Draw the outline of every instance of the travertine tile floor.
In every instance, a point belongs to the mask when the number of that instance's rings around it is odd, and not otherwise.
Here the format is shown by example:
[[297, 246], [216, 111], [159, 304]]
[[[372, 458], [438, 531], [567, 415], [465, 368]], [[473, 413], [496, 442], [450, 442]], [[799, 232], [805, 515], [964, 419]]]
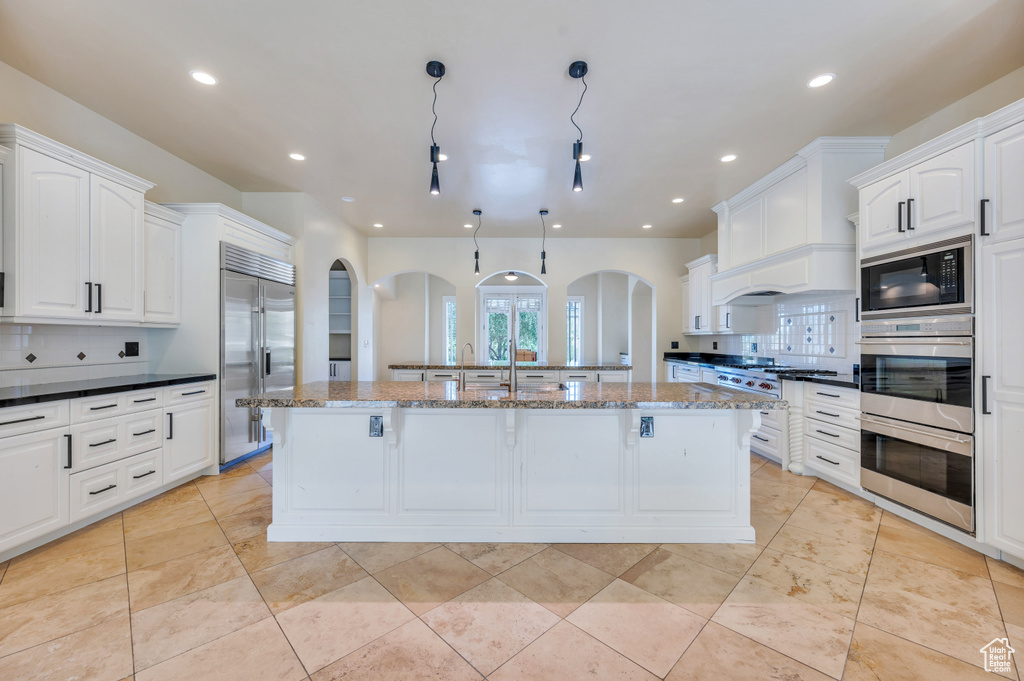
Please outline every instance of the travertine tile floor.
[[881, 510], [824, 482], [783, 473], [777, 465], [752, 456], [752, 502], [757, 545], [338, 544], [265, 542], [270, 515], [271, 454], [242, 463], [217, 478], [202, 478], [0, 566], [0, 680], [283, 681], [478, 679], [543, 681], [581, 679], [756, 680], [989, 679], [979, 648], [1007, 635], [1019, 656], [1024, 655], [1024, 572], [992, 560]]

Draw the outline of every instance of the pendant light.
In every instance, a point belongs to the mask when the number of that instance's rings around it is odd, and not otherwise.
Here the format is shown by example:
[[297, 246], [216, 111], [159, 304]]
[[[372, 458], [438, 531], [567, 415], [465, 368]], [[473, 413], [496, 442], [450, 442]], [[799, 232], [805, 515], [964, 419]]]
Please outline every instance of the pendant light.
[[482, 225], [482, 210], [477, 209], [472, 212], [478, 219], [478, 225], [473, 235], [474, 244], [476, 248], [474, 256], [475, 263], [474, 270], [475, 275], [480, 275], [479, 260], [479, 248], [476, 239], [476, 235]]
[[437, 120], [437, 115], [435, 110], [437, 97], [436, 87], [445, 74], [445, 68], [444, 64], [438, 61], [429, 61], [426, 66], [426, 72], [432, 77], [436, 79], [433, 88], [433, 95], [432, 112], [434, 116], [434, 121], [431, 128], [431, 137], [430, 158], [432, 165], [430, 188], [430, 194], [435, 195], [440, 194], [438, 171], [438, 163], [441, 159], [440, 149], [434, 138], [434, 130]]
[[577, 106], [570, 118], [571, 122], [575, 126], [579, 133], [579, 137], [573, 145], [573, 157], [575, 161], [575, 166], [573, 186], [573, 191], [578, 192], [582, 191], [583, 187], [580, 162], [583, 155], [583, 132], [573, 119], [580, 107], [587, 88], [585, 77], [588, 71], [588, 67], [585, 61], [576, 61], [571, 64], [569, 68], [569, 74], [572, 78], [576, 78], [580, 79], [584, 86]]
[[546, 253], [545, 249], [546, 243], [546, 226], [544, 218], [549, 212], [546, 210], [540, 210], [540, 214], [542, 223], [542, 240], [541, 263], [541, 274], [546, 274]]
[[514, 281], [518, 279], [519, 278], [517, 274], [513, 271], [509, 271], [508, 273], [504, 275], [504, 278], [509, 281]]

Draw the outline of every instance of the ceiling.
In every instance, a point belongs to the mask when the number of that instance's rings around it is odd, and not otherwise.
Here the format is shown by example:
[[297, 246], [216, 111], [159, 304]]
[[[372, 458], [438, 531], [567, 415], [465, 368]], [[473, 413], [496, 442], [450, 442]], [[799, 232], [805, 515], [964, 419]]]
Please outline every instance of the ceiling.
[[[890, 135], [1024, 64], [1024, 3], [1020, 0], [607, 0], [474, 0], [379, 0], [375, 2], [324, 0], [89, 0], [0, 0], [0, 59], [242, 191], [304, 191], [337, 212], [346, 222], [372, 236], [467, 236], [473, 208], [483, 209], [483, 236], [538, 236], [540, 208], [549, 209], [548, 225], [562, 224], [555, 237], [696, 237], [716, 228], [710, 206], [749, 185], [819, 135]], [[584, 192], [571, 192], [575, 130], [569, 120], [581, 87], [566, 71], [577, 58], [589, 62], [588, 91], [577, 116], [591, 160], [583, 165]], [[443, 60], [448, 72], [438, 86], [436, 140], [449, 159], [440, 165], [441, 196], [428, 194], [432, 84], [424, 63]], [[191, 69], [208, 70], [221, 80], [215, 87], [200, 86], [187, 76]], [[824, 71], [839, 74], [833, 83], [815, 91], [804, 86], [809, 78]], [[288, 159], [290, 151], [306, 154], [304, 163]], [[739, 157], [728, 165], [717, 160], [729, 152]]]

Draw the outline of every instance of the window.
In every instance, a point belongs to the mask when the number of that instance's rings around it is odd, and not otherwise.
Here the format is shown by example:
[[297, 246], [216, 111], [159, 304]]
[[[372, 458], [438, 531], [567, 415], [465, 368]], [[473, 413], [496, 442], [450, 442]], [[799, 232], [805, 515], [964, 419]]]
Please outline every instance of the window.
[[442, 296], [442, 307], [444, 315], [445, 351], [445, 358], [446, 364], [453, 365], [456, 363], [457, 348], [456, 319], [456, 305], [454, 296]]
[[510, 316], [514, 308], [517, 315], [515, 324], [517, 349], [535, 352], [536, 361], [546, 361], [546, 338], [545, 333], [546, 311], [546, 292], [532, 293], [510, 293], [498, 292], [503, 287], [486, 287], [491, 290], [485, 293], [482, 289], [480, 343], [485, 349], [487, 363], [507, 363], [509, 359], [509, 340], [511, 339]]
[[567, 365], [582, 365], [583, 351], [583, 312], [584, 298], [580, 296], [569, 296], [567, 300], [566, 310], [567, 330]]

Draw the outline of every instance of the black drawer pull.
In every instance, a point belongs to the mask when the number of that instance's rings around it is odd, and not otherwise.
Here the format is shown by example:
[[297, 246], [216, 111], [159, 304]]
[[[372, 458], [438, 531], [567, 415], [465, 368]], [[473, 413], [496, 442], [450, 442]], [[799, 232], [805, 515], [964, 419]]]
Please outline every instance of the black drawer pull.
[[151, 470], [146, 473], [139, 475], [133, 476], [133, 479], [140, 479], [156, 473], [156, 469], [152, 470]]
[[912, 225], [912, 206], [914, 199], [908, 198], [906, 203], [907, 207], [907, 230], [911, 231], [915, 229]]
[[980, 216], [980, 236], [988, 236], [990, 235], [986, 228], [986, 205], [989, 201], [989, 199], [981, 199], [979, 208]]
[[88, 493], [91, 495], [95, 495], [108, 491], [117, 487], [117, 485], [116, 484], [112, 484], [107, 487], [96, 491], [90, 492]]
[[988, 402], [988, 381], [992, 376], [982, 376], [982, 415], [989, 415], [992, 413], [989, 409]]
[[173, 413], [168, 413], [168, 435], [167, 439], [172, 441], [173, 437]]
[[90, 444], [87, 446], [92, 447], [96, 447], [116, 442], [116, 439], [109, 439], [109, 440], [101, 442]]
[[587, 376], [585, 375], [569, 375], [568, 378], [587, 378]]
[[545, 375], [532, 375], [528, 374], [524, 376], [527, 378], [547, 378], [547, 376]]
[[27, 422], [44, 419], [47, 416], [41, 415], [32, 417], [8, 421], [0, 423], [0, 426], [4, 426]]
[[898, 204], [898, 209], [897, 213], [898, 217], [898, 232], [901, 233], [905, 232], [903, 225], [903, 208], [906, 203], [905, 201], [899, 201]]
[[183, 393], [182, 392], [182, 396], [188, 396], [205, 393], [207, 391], [204, 389], [202, 390], [194, 391]]
[[826, 393], [820, 392], [816, 392], [817, 395], [820, 395], [832, 398], [841, 398], [841, 395]]
[[492, 378], [496, 376], [497, 375], [491, 374], [478, 374], [477, 373], [476, 378]]
[[760, 411], [762, 412], [758, 412], [762, 415], [769, 415], [769, 412], [765, 411]]
[[838, 466], [840, 462], [836, 462], [828, 459], [819, 455], [816, 455], [816, 458], [824, 461], [833, 465]]
[[839, 418], [841, 414], [834, 414], [826, 412], [820, 410], [816, 410], [816, 413], [828, 416], [834, 418]]
[[443, 377], [450, 378], [454, 375], [451, 374], [435, 374], [435, 378], [439, 378]]
[[65, 434], [64, 436], [67, 440], [67, 462], [64, 468], [66, 469], [70, 469], [73, 467], [72, 454], [72, 434]]
[[132, 435], [136, 437], [156, 432], [155, 429], [151, 429], [137, 433], [133, 433]]
[[816, 428], [816, 432], [822, 434], [835, 438], [840, 438], [841, 436], [837, 434], [830, 433]]
[[118, 406], [115, 402], [115, 404], [106, 405], [97, 407], [91, 407], [90, 410], [103, 410], [105, 409], [117, 407]]
[[156, 401], [157, 398], [153, 397], [150, 398], [138, 400], [134, 400], [134, 403], [143, 403], [147, 402]]
[[751, 436], [760, 441], [765, 442], [769, 442], [769, 440], [755, 434]]

